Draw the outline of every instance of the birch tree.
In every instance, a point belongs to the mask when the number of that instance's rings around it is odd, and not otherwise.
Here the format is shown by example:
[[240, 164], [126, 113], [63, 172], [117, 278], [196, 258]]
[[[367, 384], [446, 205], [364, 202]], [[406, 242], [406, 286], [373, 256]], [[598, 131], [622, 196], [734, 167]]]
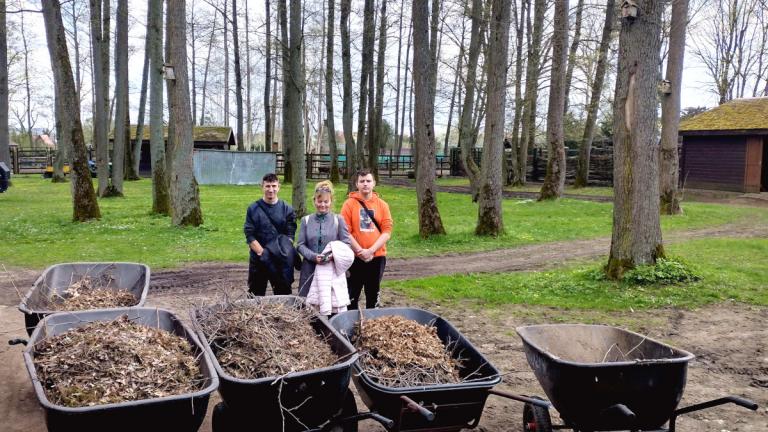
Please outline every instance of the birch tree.
[[659, 198], [659, 174], [658, 169], [659, 146], [657, 136], [657, 87], [661, 45], [660, 41], [662, 0], [637, 0], [637, 18], [627, 17], [622, 18], [619, 44], [619, 58], [613, 111], [614, 153], [614, 201], [612, 238], [609, 258], [605, 271], [610, 278], [619, 279], [625, 271], [639, 265], [654, 264], [658, 258], [664, 256], [660, 223]]
[[72, 162], [70, 176], [72, 185], [71, 190], [73, 202], [73, 221], [81, 222], [100, 218], [100, 211], [87, 163], [87, 155], [80, 117], [80, 105], [78, 99], [68, 52], [60, 5], [58, 0], [42, 0], [42, 6], [46, 35], [52, 70], [54, 77], [54, 85], [57, 99], [62, 106], [66, 106], [67, 110], [61, 110], [60, 118], [62, 135], [61, 140], [70, 141], [64, 144], [72, 148]]

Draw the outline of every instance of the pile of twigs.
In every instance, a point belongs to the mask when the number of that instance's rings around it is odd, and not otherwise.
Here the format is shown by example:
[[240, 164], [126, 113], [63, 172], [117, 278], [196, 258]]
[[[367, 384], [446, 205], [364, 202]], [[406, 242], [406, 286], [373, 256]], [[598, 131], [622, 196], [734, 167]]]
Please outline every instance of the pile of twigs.
[[310, 323], [315, 314], [310, 310], [280, 303], [258, 302], [228, 302], [212, 307], [198, 309], [196, 319], [207, 339], [220, 365], [228, 374], [241, 379], [253, 379], [282, 376], [291, 372], [306, 371], [331, 366], [338, 360], [327, 341], [317, 334]]
[[84, 275], [78, 281], [74, 281], [64, 290], [62, 294], [55, 294], [51, 299], [49, 306], [50, 310], [68, 311], [104, 308], [127, 307], [133, 306], [137, 304], [137, 299], [129, 290], [117, 289], [111, 286], [114, 281], [114, 276], [107, 274], [103, 274], [99, 276], [92, 276]]
[[461, 368], [461, 361], [452, 355], [450, 346], [444, 345], [437, 335], [436, 327], [421, 324], [401, 316], [385, 316], [374, 319], [361, 319], [358, 325], [355, 345], [360, 353], [360, 363], [365, 373], [371, 378], [388, 387], [404, 387], [456, 383], [463, 382], [458, 372]]
[[35, 346], [34, 362], [38, 377], [50, 402], [68, 407], [81, 407], [163, 397], [195, 392], [204, 386], [204, 378], [199, 369], [194, 350], [187, 340], [163, 330], [134, 323], [125, 315], [115, 320], [107, 322], [93, 322], [49, 338], [45, 339]]

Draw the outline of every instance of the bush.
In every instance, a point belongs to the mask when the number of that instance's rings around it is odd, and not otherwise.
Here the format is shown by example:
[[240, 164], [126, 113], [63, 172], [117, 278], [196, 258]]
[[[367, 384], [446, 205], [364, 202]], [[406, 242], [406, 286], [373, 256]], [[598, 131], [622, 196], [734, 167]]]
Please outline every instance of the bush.
[[675, 284], [695, 282], [702, 278], [696, 271], [696, 270], [683, 261], [678, 259], [668, 258], [661, 258], [657, 260], [656, 265], [646, 265], [640, 266], [625, 273], [621, 280], [624, 282], [639, 285], [664, 284]]

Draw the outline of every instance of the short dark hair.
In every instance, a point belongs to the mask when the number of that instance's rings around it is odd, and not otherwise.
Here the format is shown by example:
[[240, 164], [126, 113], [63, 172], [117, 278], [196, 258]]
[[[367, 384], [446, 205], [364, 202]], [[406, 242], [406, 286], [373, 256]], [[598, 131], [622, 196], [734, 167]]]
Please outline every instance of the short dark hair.
[[362, 169], [358, 169], [356, 173], [356, 178], [358, 178], [362, 176], [372, 175], [372, 172], [370, 168], [360, 168]]
[[262, 179], [262, 183], [268, 183], [279, 182], [279, 180], [278, 176], [274, 173], [268, 173], [264, 175]]

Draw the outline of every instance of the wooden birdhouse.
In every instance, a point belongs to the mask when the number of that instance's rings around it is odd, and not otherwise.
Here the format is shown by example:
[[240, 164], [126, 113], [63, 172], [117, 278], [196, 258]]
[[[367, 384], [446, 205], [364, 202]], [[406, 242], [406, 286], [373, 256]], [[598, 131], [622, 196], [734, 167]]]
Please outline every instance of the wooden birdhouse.
[[633, 0], [624, 0], [621, 6], [622, 18], [635, 19], [638, 15], [638, 8], [637, 3]]

